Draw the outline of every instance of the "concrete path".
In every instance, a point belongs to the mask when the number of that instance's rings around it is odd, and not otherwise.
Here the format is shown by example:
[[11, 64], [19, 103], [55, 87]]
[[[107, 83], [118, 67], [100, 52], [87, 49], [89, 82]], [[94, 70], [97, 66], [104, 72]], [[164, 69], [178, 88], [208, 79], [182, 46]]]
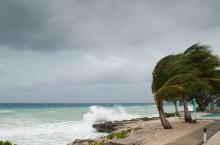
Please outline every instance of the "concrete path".
[[[164, 145], [201, 145], [203, 142], [203, 128], [200, 129], [195, 131], [191, 133], [176, 140], [166, 144]], [[207, 130], [207, 138], [209, 138], [214, 135], [214, 134], [220, 130], [220, 121], [216, 121], [206, 126]]]
[[220, 131], [218, 132], [209, 139], [207, 143], [203, 144], [206, 145], [219, 145], [220, 141]]

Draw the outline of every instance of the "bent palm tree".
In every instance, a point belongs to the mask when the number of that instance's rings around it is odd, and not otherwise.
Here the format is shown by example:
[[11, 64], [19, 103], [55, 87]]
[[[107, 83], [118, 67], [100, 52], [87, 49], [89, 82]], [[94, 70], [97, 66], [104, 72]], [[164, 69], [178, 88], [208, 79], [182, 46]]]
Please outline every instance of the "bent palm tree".
[[[158, 110], [162, 124], [165, 129], [169, 129], [172, 128], [169, 122], [166, 120], [165, 115], [163, 109], [163, 101], [166, 100], [170, 100], [176, 97], [177, 97], [181, 96], [179, 95], [180, 91], [179, 89], [176, 89], [180, 86], [167, 86], [165, 85], [170, 79], [176, 75], [180, 74], [184, 74], [189, 73], [194, 74], [196, 71], [193, 67], [189, 66], [185, 66], [184, 62], [182, 60], [182, 56], [180, 55], [170, 55], [160, 60], [157, 64], [153, 72], [152, 93], [153, 91], [155, 101], [157, 105]], [[161, 89], [169, 89], [166, 93], [170, 96], [165, 96], [164, 93], [159, 94]], [[179, 92], [175, 92], [178, 91], [179, 91]]]
[[[192, 122], [191, 114], [188, 109], [188, 101], [191, 96], [195, 97], [198, 93], [201, 94], [219, 94], [220, 87], [218, 87], [220, 83], [220, 71], [216, 69], [220, 64], [219, 58], [213, 54], [208, 48], [208, 46], [196, 44], [189, 48], [183, 53], [175, 55], [170, 55], [160, 60], [157, 64], [153, 72], [152, 92], [153, 92], [155, 100], [156, 101], [162, 124], [166, 130], [167, 129], [172, 128], [170, 124], [166, 119], [164, 114], [163, 105], [163, 101], [169, 100], [182, 99], [184, 104], [185, 120], [187, 122]], [[202, 96], [205, 97], [205, 95]]]
[[217, 55], [213, 55], [212, 52], [207, 45], [203, 45], [195, 44], [187, 49], [183, 54], [184, 58], [185, 56], [186, 63], [190, 64], [198, 69], [200, 73], [198, 75], [199, 78], [202, 79], [208, 83], [212, 86], [213, 90], [208, 92], [204, 92], [203, 90], [199, 89], [193, 94], [190, 95], [197, 99], [195, 100], [201, 100], [201, 98], [203, 98], [202, 100], [206, 100], [206, 101], [210, 100], [210, 96], [219, 96], [219, 92], [220, 88], [218, 87], [220, 83], [220, 71], [218, 67], [220, 66], [220, 61], [218, 56]]
[[169, 100], [173, 98], [174, 99], [182, 98], [184, 104], [185, 120], [187, 122], [192, 122], [192, 120], [190, 112], [189, 112], [187, 103], [188, 101], [188, 97], [186, 97], [196, 93], [198, 89], [202, 90], [205, 92], [211, 92], [212, 90], [212, 86], [208, 83], [204, 81], [205, 80], [199, 78], [195, 75], [189, 74], [180, 74], [182, 75], [177, 75], [172, 78], [165, 83], [155, 94], [156, 98], [157, 97], [163, 96], [162, 100]]

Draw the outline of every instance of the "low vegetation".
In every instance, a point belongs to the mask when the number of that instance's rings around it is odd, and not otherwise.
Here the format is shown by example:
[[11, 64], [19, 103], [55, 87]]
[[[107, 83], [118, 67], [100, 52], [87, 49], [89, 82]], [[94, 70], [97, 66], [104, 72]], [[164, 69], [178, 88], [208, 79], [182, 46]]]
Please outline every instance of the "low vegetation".
[[167, 118], [171, 117], [175, 117], [176, 115], [176, 113], [165, 113], [165, 115]]
[[115, 139], [113, 138], [119, 139], [127, 137], [129, 135], [130, 131], [121, 130], [123, 131], [116, 133], [112, 133], [107, 136], [108, 139]]
[[7, 141], [0, 141], [0, 145], [17, 145], [15, 144], [10, 143], [12, 142]]

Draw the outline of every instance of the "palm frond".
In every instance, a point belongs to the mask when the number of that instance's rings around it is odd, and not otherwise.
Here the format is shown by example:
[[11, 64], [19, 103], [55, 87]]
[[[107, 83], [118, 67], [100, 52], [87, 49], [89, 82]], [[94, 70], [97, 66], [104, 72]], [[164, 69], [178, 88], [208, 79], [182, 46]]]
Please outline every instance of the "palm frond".
[[206, 45], [201, 45], [197, 43], [188, 48], [184, 53], [180, 53], [175, 55], [170, 55], [160, 60], [157, 64], [153, 72], [153, 76], [152, 89], [154, 96], [155, 94], [155, 99], [164, 100], [174, 99], [178, 99], [181, 97], [190, 96], [194, 96], [203, 95], [201, 96], [220, 94], [220, 79], [220, 71], [218, 68], [220, 65], [220, 60], [217, 55], [213, 55], [211, 50], [209, 49], [210, 47]]
[[155, 93], [155, 100], [170, 100], [171, 98], [173, 99], [178, 97], [182, 97], [184, 94], [184, 88], [183, 88], [179, 85], [172, 85], [174, 86], [169, 86], [161, 88]]
[[197, 43], [193, 45], [186, 49], [186, 51], [182, 54], [187, 55], [188, 55], [192, 53], [192, 52], [201, 51], [208, 51], [209, 53], [210, 49], [209, 51], [210, 46], [206, 45], [201, 45], [198, 43]]

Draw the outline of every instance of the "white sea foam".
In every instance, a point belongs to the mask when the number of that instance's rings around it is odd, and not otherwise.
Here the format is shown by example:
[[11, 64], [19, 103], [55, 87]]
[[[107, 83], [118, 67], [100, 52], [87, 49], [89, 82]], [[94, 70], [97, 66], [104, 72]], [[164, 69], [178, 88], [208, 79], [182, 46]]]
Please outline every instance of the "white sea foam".
[[[52, 121], [48, 121], [42, 120], [33, 116], [22, 113], [18, 115], [12, 116], [8, 116], [5, 118], [0, 118], [0, 123], [2, 123], [5, 125], [1, 125], [0, 132], [0, 139], [6, 140], [10, 140], [19, 145], [44, 145], [42, 144], [51, 145], [65, 145], [70, 142], [77, 138], [88, 138], [97, 137], [103, 134], [97, 132], [91, 127], [94, 122], [102, 121], [121, 120], [134, 118], [139, 116], [137, 115], [133, 115], [128, 113], [124, 108], [119, 106], [111, 107], [91, 106], [88, 110], [88, 112], [84, 114], [81, 121], [58, 121], [56, 122]], [[68, 115], [74, 115], [73, 113]]]
[[113, 108], [109, 108], [97, 106], [94, 106], [90, 107], [90, 108], [89, 112], [84, 115], [84, 119], [83, 119], [84, 121], [93, 122], [111, 121], [118, 120], [133, 119], [131, 118], [140, 117], [137, 115], [132, 115], [127, 113], [123, 107], [118, 106]]

